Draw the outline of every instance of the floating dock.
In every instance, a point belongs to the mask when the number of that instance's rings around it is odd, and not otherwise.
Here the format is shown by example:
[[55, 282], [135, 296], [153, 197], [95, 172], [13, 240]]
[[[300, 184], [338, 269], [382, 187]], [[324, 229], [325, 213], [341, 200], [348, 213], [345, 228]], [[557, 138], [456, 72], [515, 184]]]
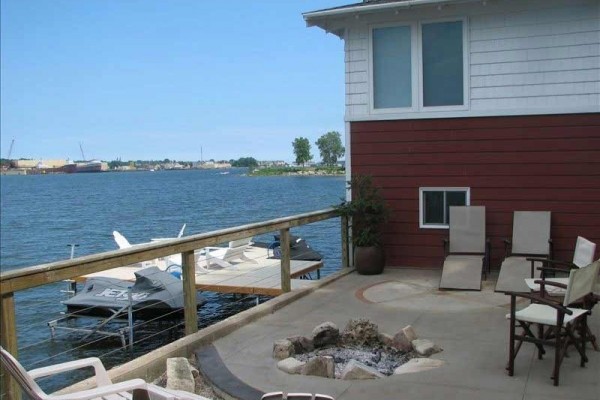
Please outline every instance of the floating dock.
[[[206, 270], [196, 268], [196, 286], [197, 290], [233, 294], [258, 295], [276, 296], [282, 293], [281, 284], [281, 259], [268, 258], [267, 249], [263, 247], [251, 246], [244, 253], [251, 261], [233, 262], [231, 267], [223, 268], [216, 267]], [[320, 277], [320, 269], [323, 265], [323, 261], [307, 261], [291, 260], [290, 267], [291, 282], [292, 290], [306, 287], [312, 285], [311, 279], [300, 279], [310, 277], [311, 272]], [[121, 267], [86, 275], [76, 278], [76, 281], [81, 282], [90, 277], [108, 277], [135, 282], [134, 273], [142, 268], [139, 264], [130, 266]]]

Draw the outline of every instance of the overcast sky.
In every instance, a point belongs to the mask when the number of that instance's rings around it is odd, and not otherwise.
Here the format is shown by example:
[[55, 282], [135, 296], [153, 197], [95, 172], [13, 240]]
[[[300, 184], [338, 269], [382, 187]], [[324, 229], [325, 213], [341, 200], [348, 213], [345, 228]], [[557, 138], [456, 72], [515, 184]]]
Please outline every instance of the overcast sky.
[[87, 159], [152, 159], [199, 160], [201, 147], [204, 159], [233, 159], [249, 156], [262, 160], [281, 159], [293, 161], [292, 142], [298, 136], [308, 137], [313, 146], [313, 154], [319, 156], [314, 141], [329, 130], [343, 131], [344, 84], [343, 41], [317, 28], [306, 28], [301, 13], [355, 2], [351, 0], [138, 0], [1, 0], [1, 156], [6, 158], [11, 141], [15, 140], [11, 158], [81, 158], [79, 147], [81, 142]]

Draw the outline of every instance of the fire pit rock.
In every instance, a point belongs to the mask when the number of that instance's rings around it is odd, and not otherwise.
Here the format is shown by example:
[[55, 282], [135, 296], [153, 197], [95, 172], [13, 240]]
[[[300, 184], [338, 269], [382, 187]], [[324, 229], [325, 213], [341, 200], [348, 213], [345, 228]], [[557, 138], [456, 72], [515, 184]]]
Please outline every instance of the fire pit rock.
[[382, 344], [379, 338], [378, 326], [367, 319], [359, 318], [361, 319], [353, 319], [348, 322], [341, 336], [341, 340], [342, 344], [347, 346], [350, 345], [375, 346]]
[[331, 345], [336, 345], [339, 338], [339, 330], [337, 326], [332, 322], [324, 322], [313, 329], [312, 336], [312, 340], [315, 348], [325, 347]]
[[420, 358], [402, 369], [408, 361], [419, 356], [426, 357], [442, 350], [439, 346], [428, 340], [418, 338], [414, 329], [409, 325], [393, 335], [379, 332], [377, 325], [367, 319], [360, 318], [350, 320], [341, 334], [334, 322], [325, 322], [314, 328], [311, 338], [300, 336], [294, 336], [274, 342], [273, 357], [280, 360], [277, 365], [282, 371], [292, 374], [299, 374], [342, 379], [375, 379], [396, 374], [425, 370], [441, 366], [444, 362], [436, 359], [426, 363], [427, 358]]

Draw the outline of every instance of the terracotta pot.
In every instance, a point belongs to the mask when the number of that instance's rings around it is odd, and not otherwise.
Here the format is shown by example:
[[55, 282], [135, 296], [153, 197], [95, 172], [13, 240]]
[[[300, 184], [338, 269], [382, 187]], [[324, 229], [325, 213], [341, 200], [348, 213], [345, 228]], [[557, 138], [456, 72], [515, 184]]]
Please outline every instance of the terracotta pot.
[[354, 266], [359, 274], [369, 275], [382, 274], [385, 263], [385, 257], [383, 248], [374, 246], [370, 247], [355, 247], [354, 252]]

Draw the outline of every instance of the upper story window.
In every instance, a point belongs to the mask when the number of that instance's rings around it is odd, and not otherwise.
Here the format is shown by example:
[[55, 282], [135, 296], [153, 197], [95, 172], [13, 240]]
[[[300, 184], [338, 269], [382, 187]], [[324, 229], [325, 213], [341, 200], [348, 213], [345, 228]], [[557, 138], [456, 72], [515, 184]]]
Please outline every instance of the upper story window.
[[386, 110], [413, 111], [417, 109], [432, 109], [436, 107], [451, 108], [463, 108], [466, 104], [465, 74], [466, 70], [465, 31], [465, 22], [461, 20], [456, 21], [424, 22], [419, 24], [376, 27], [372, 29], [371, 55], [372, 67], [372, 102], [374, 110]]

